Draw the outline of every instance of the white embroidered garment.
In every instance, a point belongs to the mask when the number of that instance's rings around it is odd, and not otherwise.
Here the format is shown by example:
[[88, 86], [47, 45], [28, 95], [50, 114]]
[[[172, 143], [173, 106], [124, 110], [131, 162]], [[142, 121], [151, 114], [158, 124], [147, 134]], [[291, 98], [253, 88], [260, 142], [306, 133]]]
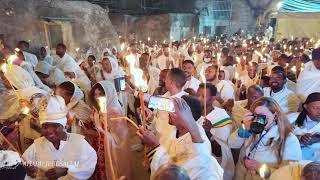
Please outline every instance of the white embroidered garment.
[[272, 97], [280, 106], [283, 112], [287, 114], [293, 112], [297, 112], [301, 103], [300, 100], [296, 94], [290, 90], [285, 87], [280, 91], [276, 93], [272, 92], [271, 88], [270, 87], [266, 87], [265, 89], [264, 87], [264, 96], [267, 97]]
[[[75, 179], [88, 179], [94, 172], [97, 160], [97, 156], [95, 151], [81, 135], [71, 133], [67, 135], [67, 141], [60, 141], [59, 149], [56, 149], [51, 142], [46, 139], [45, 137], [41, 137], [35, 140], [33, 144], [24, 152], [23, 156], [27, 162], [33, 163], [37, 165], [40, 170], [37, 175], [37, 178], [43, 178], [46, 171], [57, 166], [64, 167], [68, 168], [68, 172], [66, 176], [59, 178], [59, 180], [68, 179], [68, 180]], [[25, 179], [33, 179], [27, 175]]]
[[320, 70], [317, 69], [312, 61], [311, 61], [307, 63], [306, 62], [304, 71], [301, 72], [297, 81], [297, 92], [299, 95], [303, 95], [305, 99], [308, 95], [309, 95], [314, 92], [320, 92], [320, 80], [319, 82], [320, 76]]

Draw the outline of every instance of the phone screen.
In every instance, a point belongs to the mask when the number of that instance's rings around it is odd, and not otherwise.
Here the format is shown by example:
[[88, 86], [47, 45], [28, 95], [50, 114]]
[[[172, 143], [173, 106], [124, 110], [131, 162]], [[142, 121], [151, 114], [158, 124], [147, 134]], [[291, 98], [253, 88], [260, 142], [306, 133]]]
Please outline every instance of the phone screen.
[[120, 89], [120, 91], [125, 91], [126, 90], [126, 86], [125, 77], [123, 77], [119, 79]]
[[156, 109], [164, 111], [172, 112], [176, 111], [174, 109], [174, 105], [172, 100], [171, 99], [155, 96], [151, 96], [150, 98], [148, 107], [154, 109]]

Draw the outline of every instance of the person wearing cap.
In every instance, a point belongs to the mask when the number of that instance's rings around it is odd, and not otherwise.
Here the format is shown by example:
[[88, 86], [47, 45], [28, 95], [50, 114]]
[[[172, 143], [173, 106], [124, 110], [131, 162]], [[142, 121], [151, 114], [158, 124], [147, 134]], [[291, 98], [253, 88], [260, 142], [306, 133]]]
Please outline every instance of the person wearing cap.
[[49, 179], [86, 179], [90, 178], [94, 171], [97, 160], [97, 156], [95, 151], [87, 142], [82, 135], [75, 134], [66, 132], [65, 128], [67, 121], [66, 114], [67, 116], [67, 108], [64, 99], [59, 96], [53, 96], [42, 101], [42, 105], [39, 111], [39, 116], [41, 127], [41, 132], [43, 136], [35, 140], [33, 144], [24, 152], [23, 157], [26, 162], [25, 167], [27, 174], [26, 179], [30, 179], [34, 178], [41, 179], [45, 177]]
[[297, 92], [305, 97], [305, 98], [310, 94], [314, 92], [320, 92], [320, 80], [319, 82], [320, 74], [320, 48], [316, 48], [318, 49], [314, 49], [312, 53], [312, 61], [309, 62], [305, 64], [304, 70], [301, 72], [297, 81]]
[[273, 98], [280, 106], [282, 110], [285, 114], [288, 114], [297, 112], [301, 103], [299, 98], [298, 97], [294, 92], [287, 88], [286, 84], [287, 80], [285, 71], [282, 67], [278, 66], [277, 66], [272, 69], [272, 72], [270, 76], [270, 82], [269, 80], [270, 87], [268, 87], [264, 88], [264, 96]]
[[295, 125], [294, 134], [299, 137], [300, 142], [302, 150], [304, 160], [320, 161], [320, 92], [316, 92], [309, 95], [303, 105], [303, 109], [301, 113], [299, 115], [295, 123]]

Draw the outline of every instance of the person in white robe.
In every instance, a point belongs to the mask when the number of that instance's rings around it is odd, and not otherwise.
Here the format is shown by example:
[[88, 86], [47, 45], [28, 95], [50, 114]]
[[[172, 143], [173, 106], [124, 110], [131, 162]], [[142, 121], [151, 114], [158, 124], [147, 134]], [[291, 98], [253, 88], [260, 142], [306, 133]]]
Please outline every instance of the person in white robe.
[[[96, 150], [98, 155], [98, 161], [94, 175], [95, 179], [109, 179], [112, 177], [110, 164], [108, 156], [108, 151], [111, 151], [111, 156], [112, 162], [116, 176], [119, 177], [124, 176], [128, 179], [132, 179], [131, 154], [129, 149], [129, 143], [128, 128], [127, 121], [121, 118], [125, 116], [124, 112], [124, 107], [120, 103], [116, 90], [113, 84], [108, 81], [101, 81], [93, 86], [90, 93], [90, 97], [93, 105], [92, 121], [94, 124], [94, 130], [97, 135], [93, 137], [93, 146]], [[99, 106], [98, 99], [101, 97], [107, 97], [106, 103], [107, 109], [107, 113], [98, 112]], [[108, 141], [110, 144], [110, 149], [107, 149], [106, 144]], [[105, 121], [107, 118], [107, 131], [106, 128]]]
[[[211, 154], [211, 149], [210, 142], [206, 136], [202, 127], [194, 121], [190, 108], [184, 100], [177, 98], [174, 99], [175, 108], [175, 112], [170, 114], [170, 118], [169, 123], [174, 126], [174, 130], [166, 134], [170, 137], [166, 143], [159, 143], [156, 139], [155, 135], [151, 132], [143, 127], [141, 127], [137, 133], [143, 143], [150, 145], [154, 148], [156, 148], [151, 163], [151, 177], [163, 165], [169, 163], [173, 163], [185, 169], [191, 179], [208, 180], [223, 180], [223, 170], [216, 160]], [[150, 144], [146, 140], [149, 136], [152, 140]]]
[[[7, 80], [7, 81], [11, 83], [13, 87], [9, 84], [5, 83], [7, 90], [8, 88], [8, 92], [6, 95], [13, 98], [12, 101], [18, 104], [14, 105], [8, 109], [7, 109], [9, 114], [9, 111], [14, 111], [21, 112], [20, 108], [19, 103], [26, 101], [26, 102], [30, 102], [32, 96], [35, 94], [39, 93], [45, 96], [48, 95], [48, 92], [36, 87], [32, 78], [29, 73], [22, 68], [18, 66], [14, 65], [12, 65], [12, 72], [8, 66], [7, 69], [4, 74], [4, 75]], [[33, 140], [41, 136], [38, 132], [32, 128], [31, 129], [30, 116], [25, 116], [22, 120], [19, 125], [20, 139], [21, 145], [21, 149], [24, 150], [28, 147], [30, 140]], [[18, 108], [16, 109], [10, 109], [14, 107]], [[17, 89], [15, 90], [11, 88], [13, 88]], [[9, 102], [5, 102], [3, 103], [7, 103]]]
[[205, 71], [207, 68], [208, 67], [212, 65], [213, 63], [214, 56], [213, 58], [212, 55], [212, 51], [210, 50], [206, 50], [204, 51], [203, 60], [202, 58], [200, 63], [199, 61], [199, 64], [195, 67], [197, 67], [196, 70], [196, 77], [201, 77], [201, 75], [200, 75], [202, 68]]
[[258, 78], [259, 78], [257, 74], [258, 66], [258, 64], [256, 63], [251, 63], [246, 67], [247, 69], [247, 74], [244, 75], [238, 79], [237, 79], [236, 83], [237, 91], [237, 98], [238, 96], [240, 100], [246, 99], [246, 94], [247, 88], [258, 83]]
[[66, 78], [74, 83], [78, 85], [85, 94], [85, 100], [88, 104], [89, 102], [89, 93], [91, 89], [91, 82], [88, 77], [87, 77], [84, 72], [80, 77], [76, 72], [79, 67], [76, 67], [71, 64], [65, 64], [64, 69], [63, 67], [63, 71], [64, 73]]
[[201, 82], [193, 76], [195, 71], [195, 69], [194, 62], [190, 60], [185, 60], [183, 63], [183, 64], [182, 68], [185, 73], [187, 77], [187, 81], [184, 86], [183, 88], [184, 90], [191, 89], [196, 93]]
[[51, 55], [51, 51], [49, 47], [47, 46], [45, 47], [41, 47], [40, 50], [40, 57], [41, 61], [44, 61], [51, 65], [52, 65], [54, 64], [53, 59], [53, 57]]
[[320, 74], [320, 48], [316, 48], [318, 49], [313, 50], [312, 55], [312, 61], [309, 62], [305, 64], [305, 67], [303, 71], [301, 72], [297, 81], [297, 93], [305, 98], [310, 94], [314, 92], [320, 92], [320, 80], [319, 82]]
[[84, 72], [81, 69], [77, 63], [70, 55], [66, 53], [67, 48], [66, 47], [64, 44], [58, 44], [56, 48], [56, 52], [57, 56], [56, 57], [57, 59], [55, 60], [53, 65], [57, 67], [63, 71], [64, 71], [65, 68], [74, 70], [71, 72], [75, 71], [75, 74], [77, 78], [81, 78], [86, 76]]
[[[170, 69], [166, 78], [165, 83], [166, 88], [168, 91], [163, 95], [160, 97], [171, 98], [180, 98], [184, 95], [188, 95], [188, 93], [183, 90], [183, 87], [186, 82], [186, 75], [181, 69], [177, 68], [172, 68], [174, 69]], [[155, 131], [159, 135], [159, 139], [160, 143], [161, 143], [167, 139], [168, 133], [173, 131], [173, 126], [172, 126], [168, 123], [169, 119], [169, 115], [168, 112], [164, 111], [154, 110], [152, 123], [150, 128]], [[148, 103], [151, 96], [150, 94], [144, 93], [144, 99], [146, 103]], [[133, 90], [129, 89], [134, 96], [138, 98], [138, 92]]]
[[222, 77], [223, 79], [220, 80], [218, 76], [220, 73], [217, 65], [214, 65], [210, 66], [206, 69], [205, 74], [206, 81], [209, 82], [217, 87], [219, 93], [217, 96], [217, 101], [219, 101], [215, 103], [216, 106], [221, 107], [230, 99], [235, 99], [235, 93], [234, 86], [231, 81], [224, 80], [225, 78], [229, 76], [228, 71], [226, 71], [221, 74], [225, 75]]
[[[250, 113], [246, 114], [243, 120], [243, 126], [242, 126], [232, 133], [228, 141], [230, 148], [241, 148], [239, 160], [236, 166], [235, 180], [242, 179], [262, 179], [259, 175], [259, 168], [265, 163], [272, 173], [273, 172], [280, 167], [291, 161], [298, 161], [302, 159], [302, 155], [298, 139], [291, 131], [291, 126], [277, 102], [271, 98], [263, 97], [255, 101], [250, 108]], [[253, 114], [261, 115], [265, 116], [265, 124], [258, 129], [255, 125], [252, 125], [256, 120]]]
[[161, 70], [165, 69], [169, 69], [175, 67], [174, 64], [175, 60], [173, 58], [170, 54], [169, 50], [169, 46], [165, 45], [164, 45], [162, 49], [162, 55], [157, 58], [155, 64], [155, 66]]
[[67, 81], [67, 79], [64, 74], [60, 69], [56, 67], [51, 65], [45, 61], [40, 61], [35, 68], [35, 70], [34, 70], [37, 75], [41, 80], [44, 84], [50, 87], [55, 87], [62, 83], [63, 82]]
[[43, 107], [40, 111], [39, 116], [41, 125], [41, 129], [44, 136], [36, 139], [32, 145], [24, 152], [23, 157], [27, 163], [26, 170], [27, 174], [26, 179], [37, 179], [46, 178], [53, 179], [51, 178], [60, 179], [88, 179], [93, 174], [97, 160], [97, 155], [95, 151], [81, 135], [70, 133], [66, 133], [64, 128], [67, 122], [66, 114], [68, 113], [63, 98], [59, 96], [53, 96], [48, 98], [47, 102], [43, 102]]
[[320, 162], [320, 92], [316, 92], [309, 95], [304, 103], [302, 112], [299, 115], [295, 123], [295, 125], [294, 134], [299, 138], [302, 150], [303, 160], [308, 160], [318, 162]]
[[276, 70], [271, 73], [270, 80], [269, 82], [271, 87], [268, 87], [264, 88], [264, 96], [273, 98], [280, 106], [283, 112], [287, 114], [295, 112], [297, 112], [301, 104], [299, 97], [293, 92], [288, 89], [285, 85], [286, 81], [286, 76], [284, 71], [283, 71]]
[[148, 53], [143, 53], [140, 58], [139, 60], [140, 64], [140, 68], [143, 72], [143, 79], [146, 79], [148, 83], [148, 94], [153, 94], [155, 90], [158, 86], [160, 71], [159, 69], [153, 66], [151, 66], [150, 61], [150, 57]]
[[[221, 166], [224, 170], [224, 180], [232, 180], [234, 173], [235, 168], [233, 159], [231, 151], [227, 144], [227, 141], [232, 131], [232, 120], [225, 110], [217, 107], [212, 106], [213, 102], [215, 101], [215, 97], [217, 92], [217, 88], [213, 85], [207, 82], [205, 91], [204, 87], [204, 83], [200, 85], [197, 93], [197, 97], [201, 103], [203, 109], [206, 102], [206, 113], [208, 114], [203, 114], [197, 122], [200, 126], [204, 127], [206, 133], [211, 142], [213, 154], [216, 158]], [[206, 99], [204, 99], [204, 95], [206, 92]]]
[[90, 124], [91, 119], [90, 116], [92, 112], [91, 108], [83, 101], [84, 97], [84, 93], [81, 90], [77, 85], [70, 81], [68, 81], [61, 83], [56, 89], [56, 95], [63, 97], [67, 106], [68, 112], [68, 117], [67, 115], [68, 122], [67, 127], [70, 128], [72, 133], [82, 134], [83, 135], [86, 128], [86, 125]]

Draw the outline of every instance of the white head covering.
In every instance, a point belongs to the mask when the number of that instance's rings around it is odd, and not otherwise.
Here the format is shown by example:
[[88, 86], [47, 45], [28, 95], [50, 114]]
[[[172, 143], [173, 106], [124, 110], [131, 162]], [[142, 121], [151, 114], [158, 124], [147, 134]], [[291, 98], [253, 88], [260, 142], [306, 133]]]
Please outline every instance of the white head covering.
[[4, 74], [5, 76], [11, 84], [18, 89], [22, 89], [27, 88], [34, 86], [35, 86], [33, 79], [29, 73], [21, 67], [16, 65], [12, 65], [12, 71], [11, 71], [9, 66], [6, 67], [6, 70]]
[[64, 67], [63, 68], [63, 72], [72, 72], [76, 73], [77, 69], [78, 68], [71, 63], [65, 63]]
[[77, 85], [70, 81], [67, 81], [71, 83], [72, 83], [74, 87], [74, 91], [69, 103], [68, 102], [67, 107], [69, 110], [73, 108], [78, 102], [84, 98], [84, 93], [82, 91]]
[[104, 53], [105, 55], [105, 52], [108, 52], [108, 56], [112, 55], [112, 53], [109, 48], [105, 48], [102, 53], [102, 57], [105, 57]]
[[39, 72], [44, 74], [49, 75], [52, 68], [53, 68], [52, 65], [51, 65], [45, 61], [40, 61], [35, 68], [35, 72]]
[[100, 84], [102, 87], [104, 91], [106, 96], [108, 97], [107, 100], [107, 108], [113, 108], [119, 110], [119, 112], [122, 112], [122, 108], [119, 102], [119, 101], [116, 90], [113, 84], [108, 81], [101, 81], [94, 85], [95, 87], [98, 84]]
[[44, 109], [40, 109], [39, 116], [40, 124], [49, 123], [56, 123], [60, 124], [65, 127], [67, 122], [66, 113], [67, 115], [67, 110], [64, 99], [62, 97], [58, 96], [51, 96], [48, 100], [48, 101], [44, 103], [42, 107]]
[[225, 76], [225, 78], [223, 80], [229, 81], [230, 79], [230, 74], [228, 70], [224, 69], [220, 70], [223, 71]]

